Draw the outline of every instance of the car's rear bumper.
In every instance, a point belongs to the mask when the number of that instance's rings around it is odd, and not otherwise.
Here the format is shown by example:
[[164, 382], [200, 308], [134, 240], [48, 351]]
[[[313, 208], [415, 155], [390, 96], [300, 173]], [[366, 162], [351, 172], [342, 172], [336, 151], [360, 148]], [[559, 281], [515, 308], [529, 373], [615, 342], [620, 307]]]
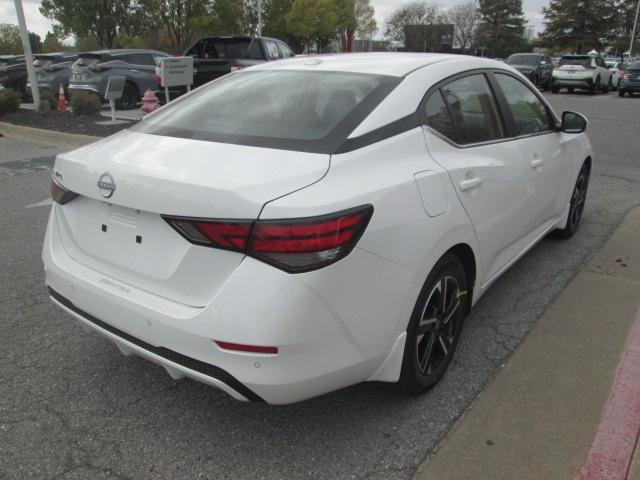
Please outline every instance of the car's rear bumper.
[[[162, 365], [175, 378], [185, 376], [221, 389], [238, 399], [284, 404], [303, 400], [372, 378], [391, 350], [400, 332], [393, 317], [398, 317], [414, 274], [358, 248], [340, 262], [312, 274], [290, 275], [251, 258], [246, 258], [204, 307], [187, 306], [113, 279], [78, 262], [64, 250], [55, 220], [55, 204], [49, 222], [43, 252], [47, 285], [54, 301], [77, 319], [114, 341], [123, 353], [136, 353]], [[230, 351], [219, 347], [215, 340], [249, 345], [276, 346], [279, 354], [265, 354]], [[330, 301], [322, 290], [330, 290], [335, 297]], [[360, 272], [355, 279], [352, 272]]]
[[640, 81], [638, 82], [622, 81], [619, 87], [619, 89], [628, 92], [636, 92], [640, 91]]
[[98, 86], [91, 84], [74, 84], [70, 83], [68, 86], [68, 91], [71, 92], [78, 91], [91, 92], [100, 95], [100, 91], [98, 87]]
[[581, 88], [590, 89], [594, 83], [592, 78], [579, 79], [573, 78], [561, 78], [555, 77], [552, 82], [554, 87], [563, 88]]

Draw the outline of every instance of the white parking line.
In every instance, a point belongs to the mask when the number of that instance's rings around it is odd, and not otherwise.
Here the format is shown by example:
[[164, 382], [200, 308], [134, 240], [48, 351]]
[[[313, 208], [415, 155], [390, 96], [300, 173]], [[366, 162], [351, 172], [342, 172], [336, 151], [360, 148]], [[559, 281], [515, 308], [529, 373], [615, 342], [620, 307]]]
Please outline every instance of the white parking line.
[[39, 202], [29, 205], [26, 206], [26, 208], [32, 208], [36, 207], [49, 206], [53, 204], [53, 201], [50, 197]]

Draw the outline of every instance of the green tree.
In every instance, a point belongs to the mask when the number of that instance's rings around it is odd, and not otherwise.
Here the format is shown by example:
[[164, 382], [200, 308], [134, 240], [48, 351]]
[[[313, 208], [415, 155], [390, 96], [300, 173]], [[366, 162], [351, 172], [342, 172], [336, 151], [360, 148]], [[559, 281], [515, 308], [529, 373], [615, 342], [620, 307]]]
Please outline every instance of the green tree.
[[545, 28], [541, 37], [542, 44], [550, 48], [561, 48], [572, 53], [585, 53], [593, 49], [602, 49], [612, 35], [612, 28], [619, 24], [616, 20], [617, 9], [614, 0], [551, 0], [548, 7], [543, 8], [542, 12], [545, 17]]
[[287, 26], [286, 17], [292, 6], [293, 0], [271, 0], [267, 6], [265, 15], [263, 19], [262, 35], [278, 38], [286, 42], [295, 52], [301, 52], [303, 47], [301, 39], [290, 32]]
[[241, 0], [216, 0], [210, 9], [210, 13], [213, 20], [212, 28], [216, 33], [223, 34], [240, 34], [244, 33], [241, 19], [242, 15], [242, 9]]
[[18, 26], [6, 23], [2, 23], [0, 26], [0, 54], [14, 54], [22, 52], [22, 47], [19, 30]]
[[42, 15], [59, 23], [66, 34], [73, 34], [77, 37], [91, 38], [95, 37], [100, 47], [113, 48], [116, 44], [119, 33], [136, 34], [141, 26], [138, 10], [132, 0], [43, 0], [40, 9]]
[[396, 9], [390, 16], [385, 19], [384, 36], [391, 40], [404, 41], [404, 27], [408, 25], [430, 25], [442, 22], [444, 15], [438, 6], [421, 0], [413, 0]]
[[320, 52], [323, 45], [326, 45], [330, 39], [335, 38], [339, 23], [338, 14], [334, 0], [294, 0], [290, 10], [286, 16], [286, 20], [289, 31], [293, 34], [302, 38], [308, 50], [315, 43], [318, 52]]
[[46, 33], [45, 38], [43, 44], [42, 53], [49, 53], [62, 51], [64, 48], [61, 39], [55, 32], [50, 31]]
[[454, 38], [456, 42], [463, 51], [467, 51], [473, 48], [473, 42], [479, 20], [479, 14], [478, 7], [475, 0], [469, 0], [453, 6], [447, 12], [447, 21], [454, 26]]
[[145, 22], [147, 29], [162, 28], [166, 33], [170, 50], [177, 53], [181, 53], [194, 41], [195, 33], [202, 27], [208, 24], [210, 20], [207, 14], [208, 0], [139, 0], [139, 11]]
[[480, 0], [479, 5], [480, 20], [476, 36], [477, 46], [484, 49], [487, 54], [503, 58], [515, 52], [528, 50], [529, 46], [524, 34], [525, 19], [523, 13], [521, 0]]

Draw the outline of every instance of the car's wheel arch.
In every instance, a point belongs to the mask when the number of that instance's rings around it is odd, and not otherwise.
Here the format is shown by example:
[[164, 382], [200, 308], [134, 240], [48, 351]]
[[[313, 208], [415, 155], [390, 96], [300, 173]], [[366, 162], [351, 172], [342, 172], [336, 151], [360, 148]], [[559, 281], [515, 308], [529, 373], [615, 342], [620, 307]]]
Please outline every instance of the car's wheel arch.
[[[404, 354], [406, 336], [412, 313], [421, 291], [431, 271], [442, 258], [451, 253], [458, 257], [464, 269], [467, 278], [468, 290], [467, 294], [471, 296], [470, 306], [477, 300], [478, 296], [474, 294], [478, 285], [480, 268], [479, 253], [474, 241], [470, 241], [468, 235], [460, 235], [460, 232], [456, 232], [453, 237], [446, 242], [442, 242], [430, 251], [429, 260], [426, 264], [429, 266], [422, 269], [416, 277], [416, 285], [408, 299], [402, 313], [402, 323], [401, 330], [394, 340], [389, 352], [380, 366], [368, 381], [398, 382], [400, 376]], [[460, 240], [454, 241], [456, 237]]]

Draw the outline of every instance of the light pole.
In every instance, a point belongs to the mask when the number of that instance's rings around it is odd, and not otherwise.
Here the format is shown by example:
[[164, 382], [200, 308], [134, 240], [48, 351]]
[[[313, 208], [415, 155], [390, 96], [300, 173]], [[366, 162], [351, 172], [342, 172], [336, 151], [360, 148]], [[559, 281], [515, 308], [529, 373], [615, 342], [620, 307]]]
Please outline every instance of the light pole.
[[25, 62], [29, 81], [31, 86], [32, 96], [36, 110], [38, 110], [40, 106], [40, 101], [38, 85], [33, 64], [33, 59], [30, 42], [25, 20], [24, 13], [21, 0], [14, 0], [15, 7], [18, 20], [19, 28], [24, 51], [25, 57]]
[[632, 52], [634, 43], [636, 30], [638, 19], [638, 15], [640, 11], [640, 0], [638, 0], [638, 4], [637, 5], [635, 18], [630, 41], [629, 54], [629, 60], [631, 60], [632, 56]]

